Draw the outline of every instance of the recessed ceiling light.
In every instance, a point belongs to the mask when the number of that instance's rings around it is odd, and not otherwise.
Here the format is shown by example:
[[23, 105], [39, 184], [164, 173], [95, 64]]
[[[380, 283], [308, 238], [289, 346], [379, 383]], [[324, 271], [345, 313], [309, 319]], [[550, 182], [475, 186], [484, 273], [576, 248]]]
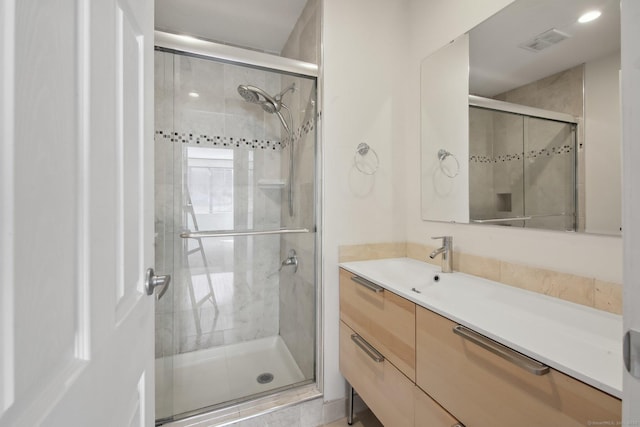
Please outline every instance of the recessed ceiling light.
[[601, 12], [597, 10], [593, 10], [586, 13], [581, 16], [578, 20], [578, 22], [583, 23], [591, 22], [592, 21], [600, 17], [601, 16]]
[[189, 94], [188, 95], [193, 98], [198, 98], [199, 96], [200, 95], [196, 92], [189, 92]]

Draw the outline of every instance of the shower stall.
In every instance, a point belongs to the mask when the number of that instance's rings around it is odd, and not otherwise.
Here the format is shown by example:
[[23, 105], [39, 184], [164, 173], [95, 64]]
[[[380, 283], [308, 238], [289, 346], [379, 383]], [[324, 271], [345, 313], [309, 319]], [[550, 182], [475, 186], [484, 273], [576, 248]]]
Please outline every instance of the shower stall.
[[281, 391], [315, 383], [317, 374], [318, 276], [318, 213], [316, 77], [297, 64], [287, 66], [246, 64], [228, 55], [205, 54], [200, 50], [188, 52], [164, 46], [155, 48], [155, 191], [156, 269], [172, 274], [173, 280], [168, 292], [156, 302], [156, 419], [160, 424], [227, 407]]
[[470, 218], [472, 223], [571, 231], [576, 231], [577, 187], [576, 183], [577, 147], [577, 120], [567, 114], [552, 112], [479, 97], [470, 97], [469, 118], [469, 150]]

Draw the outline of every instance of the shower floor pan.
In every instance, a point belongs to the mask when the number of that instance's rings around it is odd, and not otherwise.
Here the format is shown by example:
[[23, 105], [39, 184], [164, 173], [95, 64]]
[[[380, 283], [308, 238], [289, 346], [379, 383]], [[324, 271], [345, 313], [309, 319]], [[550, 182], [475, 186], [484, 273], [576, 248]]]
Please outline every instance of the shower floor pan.
[[[304, 381], [304, 376], [280, 336], [274, 336], [246, 342], [202, 350], [156, 359], [156, 394], [157, 418], [161, 419], [250, 396]], [[173, 367], [173, 375], [165, 371]]]

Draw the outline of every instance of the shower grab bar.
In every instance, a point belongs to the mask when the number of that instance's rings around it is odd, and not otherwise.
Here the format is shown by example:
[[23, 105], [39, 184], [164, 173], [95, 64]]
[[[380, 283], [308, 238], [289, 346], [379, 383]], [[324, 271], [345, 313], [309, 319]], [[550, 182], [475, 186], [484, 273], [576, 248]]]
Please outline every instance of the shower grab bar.
[[531, 220], [531, 219], [548, 217], [567, 216], [573, 216], [573, 214], [560, 213], [556, 214], [552, 214], [534, 215], [519, 217], [498, 218], [486, 219], [475, 219], [470, 221], [476, 223], [490, 223], [494, 222], [513, 221]]
[[270, 235], [283, 234], [309, 233], [311, 231], [305, 228], [298, 229], [280, 229], [274, 230], [252, 231], [237, 231], [233, 230], [219, 231], [188, 231], [180, 233], [180, 238], [194, 238], [217, 237], [242, 236]]
[[533, 218], [532, 216], [527, 216], [523, 217], [517, 217], [499, 218], [487, 219], [479, 220], [481, 219], [473, 220], [471, 221], [474, 223], [490, 223], [497, 222], [510, 221], [514, 221], [529, 220]]

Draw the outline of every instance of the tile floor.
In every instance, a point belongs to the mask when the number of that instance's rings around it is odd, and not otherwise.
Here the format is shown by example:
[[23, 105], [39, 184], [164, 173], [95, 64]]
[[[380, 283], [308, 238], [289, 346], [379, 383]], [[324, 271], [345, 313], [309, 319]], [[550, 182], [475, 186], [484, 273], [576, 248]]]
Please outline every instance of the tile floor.
[[347, 422], [347, 418], [342, 419], [326, 425], [323, 427], [383, 427], [383, 425], [375, 416], [370, 410], [366, 410], [355, 415], [353, 425], [349, 426]]

